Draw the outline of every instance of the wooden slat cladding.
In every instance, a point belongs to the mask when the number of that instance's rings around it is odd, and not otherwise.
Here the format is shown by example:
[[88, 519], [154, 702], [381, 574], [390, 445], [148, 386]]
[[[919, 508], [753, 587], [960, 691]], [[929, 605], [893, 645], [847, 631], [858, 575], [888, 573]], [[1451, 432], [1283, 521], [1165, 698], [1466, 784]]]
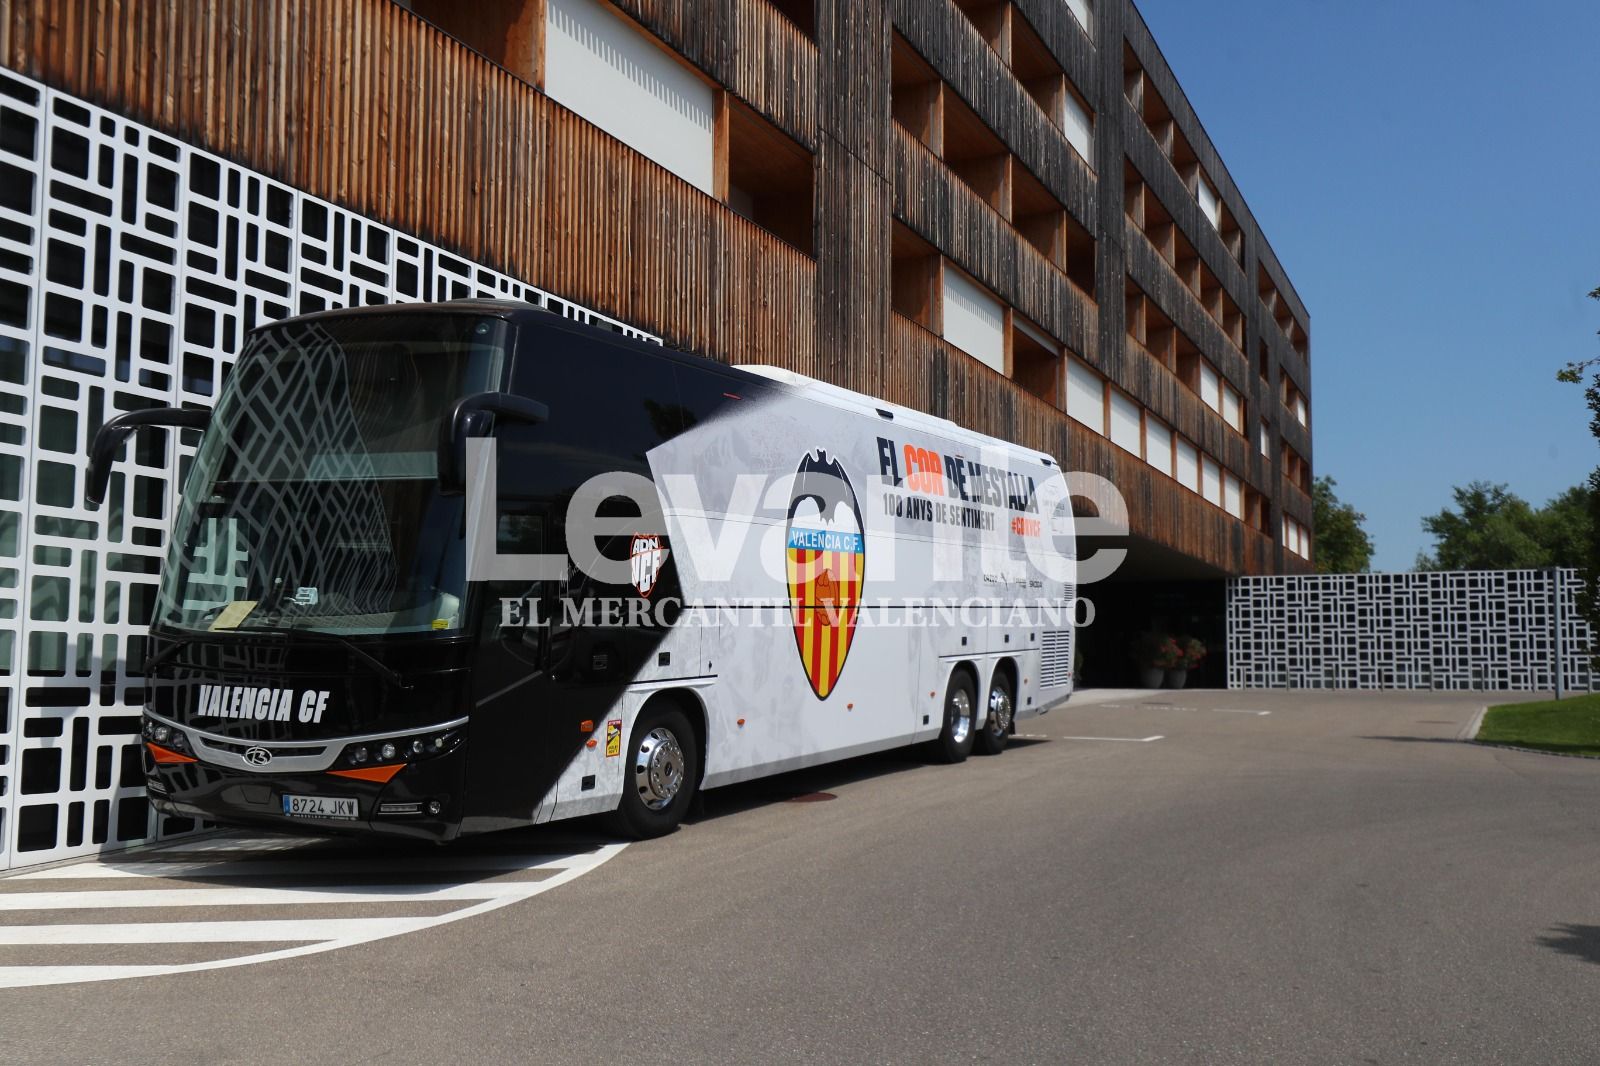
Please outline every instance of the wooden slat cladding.
[[1098, 58], [1095, 46], [1063, 0], [1014, 0], [1019, 11], [1047, 47], [1078, 90], [1097, 114], [1107, 108], [1101, 96], [1096, 68]]
[[891, 317], [886, 398], [967, 425], [982, 424], [983, 430], [1056, 457], [1064, 469], [1086, 471], [1109, 479], [1122, 493], [1129, 507], [1131, 528], [1141, 536], [1229, 572], [1252, 574], [1274, 572], [1272, 538], [1252, 529], [1102, 437], [1070, 422], [1062, 413], [1041, 400], [1016, 390], [1008, 380], [897, 313]]
[[1289, 300], [1300, 322], [1309, 325], [1309, 318], [1303, 303], [1282, 269], [1266, 238], [1203, 126], [1136, 7], [1131, 3], [1123, 6], [1123, 33], [1145, 71], [1193, 148], [1200, 162], [1244, 228], [1255, 235], [1258, 258], [1271, 264], [1275, 278], [1280, 282], [1280, 290]]
[[815, 152], [818, 135], [817, 46], [797, 27], [765, 0], [613, 0], [615, 5], [719, 83], [728, 86], [741, 99], [795, 139]]
[[5, 64], [303, 188], [520, 275], [530, 277], [540, 258], [538, 236], [544, 199], [540, 183], [538, 121], [545, 102], [514, 77], [394, 5], [380, 0], [207, 0], [168, 0], [164, 4], [102, 0], [11, 0], [3, 16], [10, 25]]
[[532, 279], [617, 317], [647, 324], [670, 341], [731, 361], [760, 361], [772, 349], [790, 353], [798, 366], [815, 368], [813, 332], [794, 324], [812, 322], [815, 267], [805, 257], [387, 0], [286, 0], [270, 6], [246, 0], [151, 4], [65, 0], [12, 0], [4, 15], [7, 66], [158, 125], [187, 140], [520, 277]]
[[1227, 426], [1219, 414], [1208, 406], [1155, 357], [1131, 338], [1124, 338], [1122, 363], [1115, 373], [1107, 373], [1109, 380], [1137, 398], [1154, 414], [1259, 491], [1269, 494], [1275, 483], [1271, 476], [1254, 478], [1249, 458], [1256, 445]]
[[735, 0], [733, 7], [734, 44], [732, 68], [726, 82], [738, 96], [805, 145], [815, 150], [818, 136], [817, 113], [817, 47], [796, 26], [764, 0]]
[[1054, 265], [1018, 235], [1014, 228], [903, 127], [895, 124], [895, 214], [968, 273], [1075, 352], [1091, 358], [1096, 351], [1098, 326], [1093, 303]]
[[1278, 421], [1282, 440], [1309, 462], [1310, 449], [1312, 439], [1308, 428], [1300, 424], [1291, 412], [1281, 406], [1281, 398], [1274, 401], [1280, 408]]
[[772, 352], [784, 352], [784, 364], [808, 373], [816, 370], [814, 334], [806, 325], [816, 320], [814, 261], [564, 109], [548, 103], [549, 161], [546, 256], [533, 276], [548, 279], [564, 294], [628, 321], [647, 323], [670, 343], [731, 362], [773, 362]]
[[1097, 185], [1094, 174], [1076, 155], [1062, 133], [1038, 107], [972, 23], [948, 0], [894, 0], [895, 28], [1067, 210], [1086, 230], [1097, 231]]
[[1149, 130], [1131, 109], [1125, 99], [1119, 97], [1119, 106], [1128, 112], [1128, 129], [1132, 132], [1125, 145], [1127, 155], [1143, 178], [1234, 302], [1241, 308], [1258, 299], [1254, 283], [1227, 250], [1217, 230], [1203, 214], [1198, 204], [1158, 146]]
[[806, 373], [859, 391], [874, 392], [882, 374], [884, 342], [889, 314], [889, 276], [892, 193], [880, 173], [828, 136], [817, 159], [820, 227], [817, 258], [818, 278], [816, 325], [817, 362]]
[[[1137, 534], [1236, 574], [1302, 567], [1265, 538], [1099, 438], [1075, 428], [1060, 411], [890, 310], [892, 227], [896, 218], [1150, 410], [1274, 501], [1269, 524], [1286, 514], [1309, 525], [1308, 501], [1281, 479], [1279, 447], [1261, 457], [1254, 438], [1262, 415], [1309, 461], [1311, 436], [1281, 409], [1278, 366], [1309, 392], [1307, 362], [1284, 341], [1257, 298], [1257, 255], [1286, 297], [1294, 296], [1247, 211], [1242, 273], [1122, 94], [1122, 32], [1149, 35], [1127, 0], [1097, 2], [1098, 49], [1059, 0], [1016, 0], [1012, 18], [1025, 18], [1095, 110], [1099, 181], [952, 0], [817, 0], [810, 36], [763, 0], [610, 0], [703, 73], [813, 152], [814, 259], [796, 250], [545, 97], [531, 85], [387, 0], [0, 0], [0, 63], [285, 182], [660, 334], [670, 343], [732, 362], [768, 362], [953, 418], [975, 429], [1020, 441], [1112, 478], [1127, 492]], [[890, 50], [898, 30], [1009, 153], [999, 205], [1010, 212], [1025, 167], [1096, 240], [1098, 306], [998, 211], [890, 119]], [[1123, 215], [1122, 160], [1129, 156], [1247, 318], [1242, 357]], [[1130, 274], [1252, 404], [1242, 438], [1126, 334], [1122, 289]], [[1141, 60], [1182, 124], [1193, 120], [1157, 52], [1139, 42]], [[1225, 197], [1238, 197], [1196, 124], [1184, 130]], [[1255, 371], [1263, 339], [1271, 356], [1267, 381]]]
[[1313, 515], [1313, 505], [1311, 499], [1298, 485], [1287, 479], [1281, 481], [1280, 502], [1284, 513], [1310, 528]]
[[830, 60], [819, 65], [819, 84], [824, 131], [879, 175], [887, 178], [890, 165], [889, 120], [890, 19], [885, 0], [815, 0], [819, 52]]

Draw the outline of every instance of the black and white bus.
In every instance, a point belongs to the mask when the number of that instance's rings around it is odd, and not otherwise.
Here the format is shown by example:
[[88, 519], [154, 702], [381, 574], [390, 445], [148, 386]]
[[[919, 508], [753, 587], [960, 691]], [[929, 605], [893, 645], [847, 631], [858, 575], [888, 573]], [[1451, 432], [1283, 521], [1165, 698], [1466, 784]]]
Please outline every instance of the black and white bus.
[[466, 301], [325, 312], [255, 329], [214, 410], [142, 409], [109, 420], [93, 444], [87, 492], [92, 503], [128, 490], [113, 464], [123, 439], [144, 426], [203, 428], [181, 495], [149, 634], [143, 731], [149, 796], [158, 810], [225, 823], [383, 832], [433, 839], [607, 811], [626, 835], [653, 836], [675, 827], [696, 791], [902, 745], [924, 744], [944, 761], [1003, 750], [1017, 720], [1045, 711], [1072, 691], [1073, 520], [1052, 459], [939, 419], [769, 367], [728, 367], [522, 304]]

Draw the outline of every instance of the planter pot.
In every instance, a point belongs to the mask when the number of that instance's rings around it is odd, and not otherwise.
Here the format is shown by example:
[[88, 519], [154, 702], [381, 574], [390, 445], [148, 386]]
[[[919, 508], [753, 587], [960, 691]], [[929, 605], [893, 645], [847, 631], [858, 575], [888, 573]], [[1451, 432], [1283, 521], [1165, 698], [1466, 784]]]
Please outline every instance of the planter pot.
[[1185, 668], [1166, 670], [1164, 676], [1164, 687], [1168, 689], [1183, 689], [1186, 683], [1188, 670]]
[[1160, 668], [1144, 668], [1141, 674], [1142, 687], [1149, 689], [1160, 689], [1163, 685], [1167, 672]]

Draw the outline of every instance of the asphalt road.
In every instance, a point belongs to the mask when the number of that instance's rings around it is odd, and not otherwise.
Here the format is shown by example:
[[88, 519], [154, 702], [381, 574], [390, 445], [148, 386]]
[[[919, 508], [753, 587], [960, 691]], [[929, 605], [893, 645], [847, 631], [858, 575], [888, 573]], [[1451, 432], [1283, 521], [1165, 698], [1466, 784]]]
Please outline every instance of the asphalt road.
[[[586, 826], [485, 837], [468, 849], [404, 853], [334, 844], [287, 848], [229, 839], [0, 882], [0, 971], [17, 984], [89, 973], [73, 967], [220, 965], [196, 971], [0, 990], [0, 1058], [7, 1062], [581, 1062], [1586, 1063], [1600, 1058], [1600, 763], [1483, 748], [1454, 741], [1483, 701], [1473, 696], [1209, 692], [1153, 695], [1159, 703], [1075, 704], [1035, 721], [1006, 754], [946, 768], [895, 754], [710, 794], [704, 814], [667, 839], [606, 850]], [[195, 942], [195, 921], [229, 921], [256, 943]], [[96, 944], [93, 925], [108, 925], [146, 943]], [[320, 948], [290, 936], [299, 921], [323, 922]], [[223, 891], [201, 907], [183, 893], [211, 886]]]

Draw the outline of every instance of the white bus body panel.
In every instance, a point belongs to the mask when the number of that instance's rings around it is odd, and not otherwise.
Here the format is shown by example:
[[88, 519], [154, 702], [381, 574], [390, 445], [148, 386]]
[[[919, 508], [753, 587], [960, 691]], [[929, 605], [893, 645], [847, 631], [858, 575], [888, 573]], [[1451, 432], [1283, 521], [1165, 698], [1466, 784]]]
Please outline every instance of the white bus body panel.
[[[902, 458], [907, 446], [944, 458], [960, 457], [1039, 488], [1061, 476], [1057, 466], [1035, 452], [965, 430], [955, 424], [769, 367], [746, 367], [771, 381], [770, 395], [719, 415], [655, 448], [648, 457], [683, 592], [686, 617], [662, 645], [671, 662], [645, 668], [607, 721], [619, 721], [624, 746], [640, 709], [657, 692], [670, 688], [692, 696], [704, 712], [707, 732], [701, 785], [714, 787], [938, 737], [951, 673], [965, 663], [977, 674], [979, 726], [996, 672], [1004, 662], [1015, 668], [1015, 718], [1036, 715], [1071, 695], [1073, 576], [1046, 578], [1028, 562], [1020, 536], [1008, 531], [985, 551], [978, 531], [948, 519], [950, 509], [989, 514], [994, 522], [1052, 517], [1000, 506], [963, 504], [951, 483], [926, 476], [912, 492]], [[785, 568], [791, 487], [802, 458], [820, 453], [841, 466], [854, 493], [865, 547], [862, 607], [833, 690], [819, 698], [797, 648]], [[540, 810], [555, 819], [615, 809], [626, 783], [626, 758], [606, 757], [602, 730], [599, 744], [578, 754]], [[893, 442], [901, 485], [883, 475], [881, 438]], [[931, 600], [962, 604], [983, 597], [995, 603], [951, 612], [922, 606]], [[1053, 519], [1070, 543], [1071, 509]], [[897, 502], [916, 518], [894, 514]], [[946, 520], [923, 520], [936, 509]]]

